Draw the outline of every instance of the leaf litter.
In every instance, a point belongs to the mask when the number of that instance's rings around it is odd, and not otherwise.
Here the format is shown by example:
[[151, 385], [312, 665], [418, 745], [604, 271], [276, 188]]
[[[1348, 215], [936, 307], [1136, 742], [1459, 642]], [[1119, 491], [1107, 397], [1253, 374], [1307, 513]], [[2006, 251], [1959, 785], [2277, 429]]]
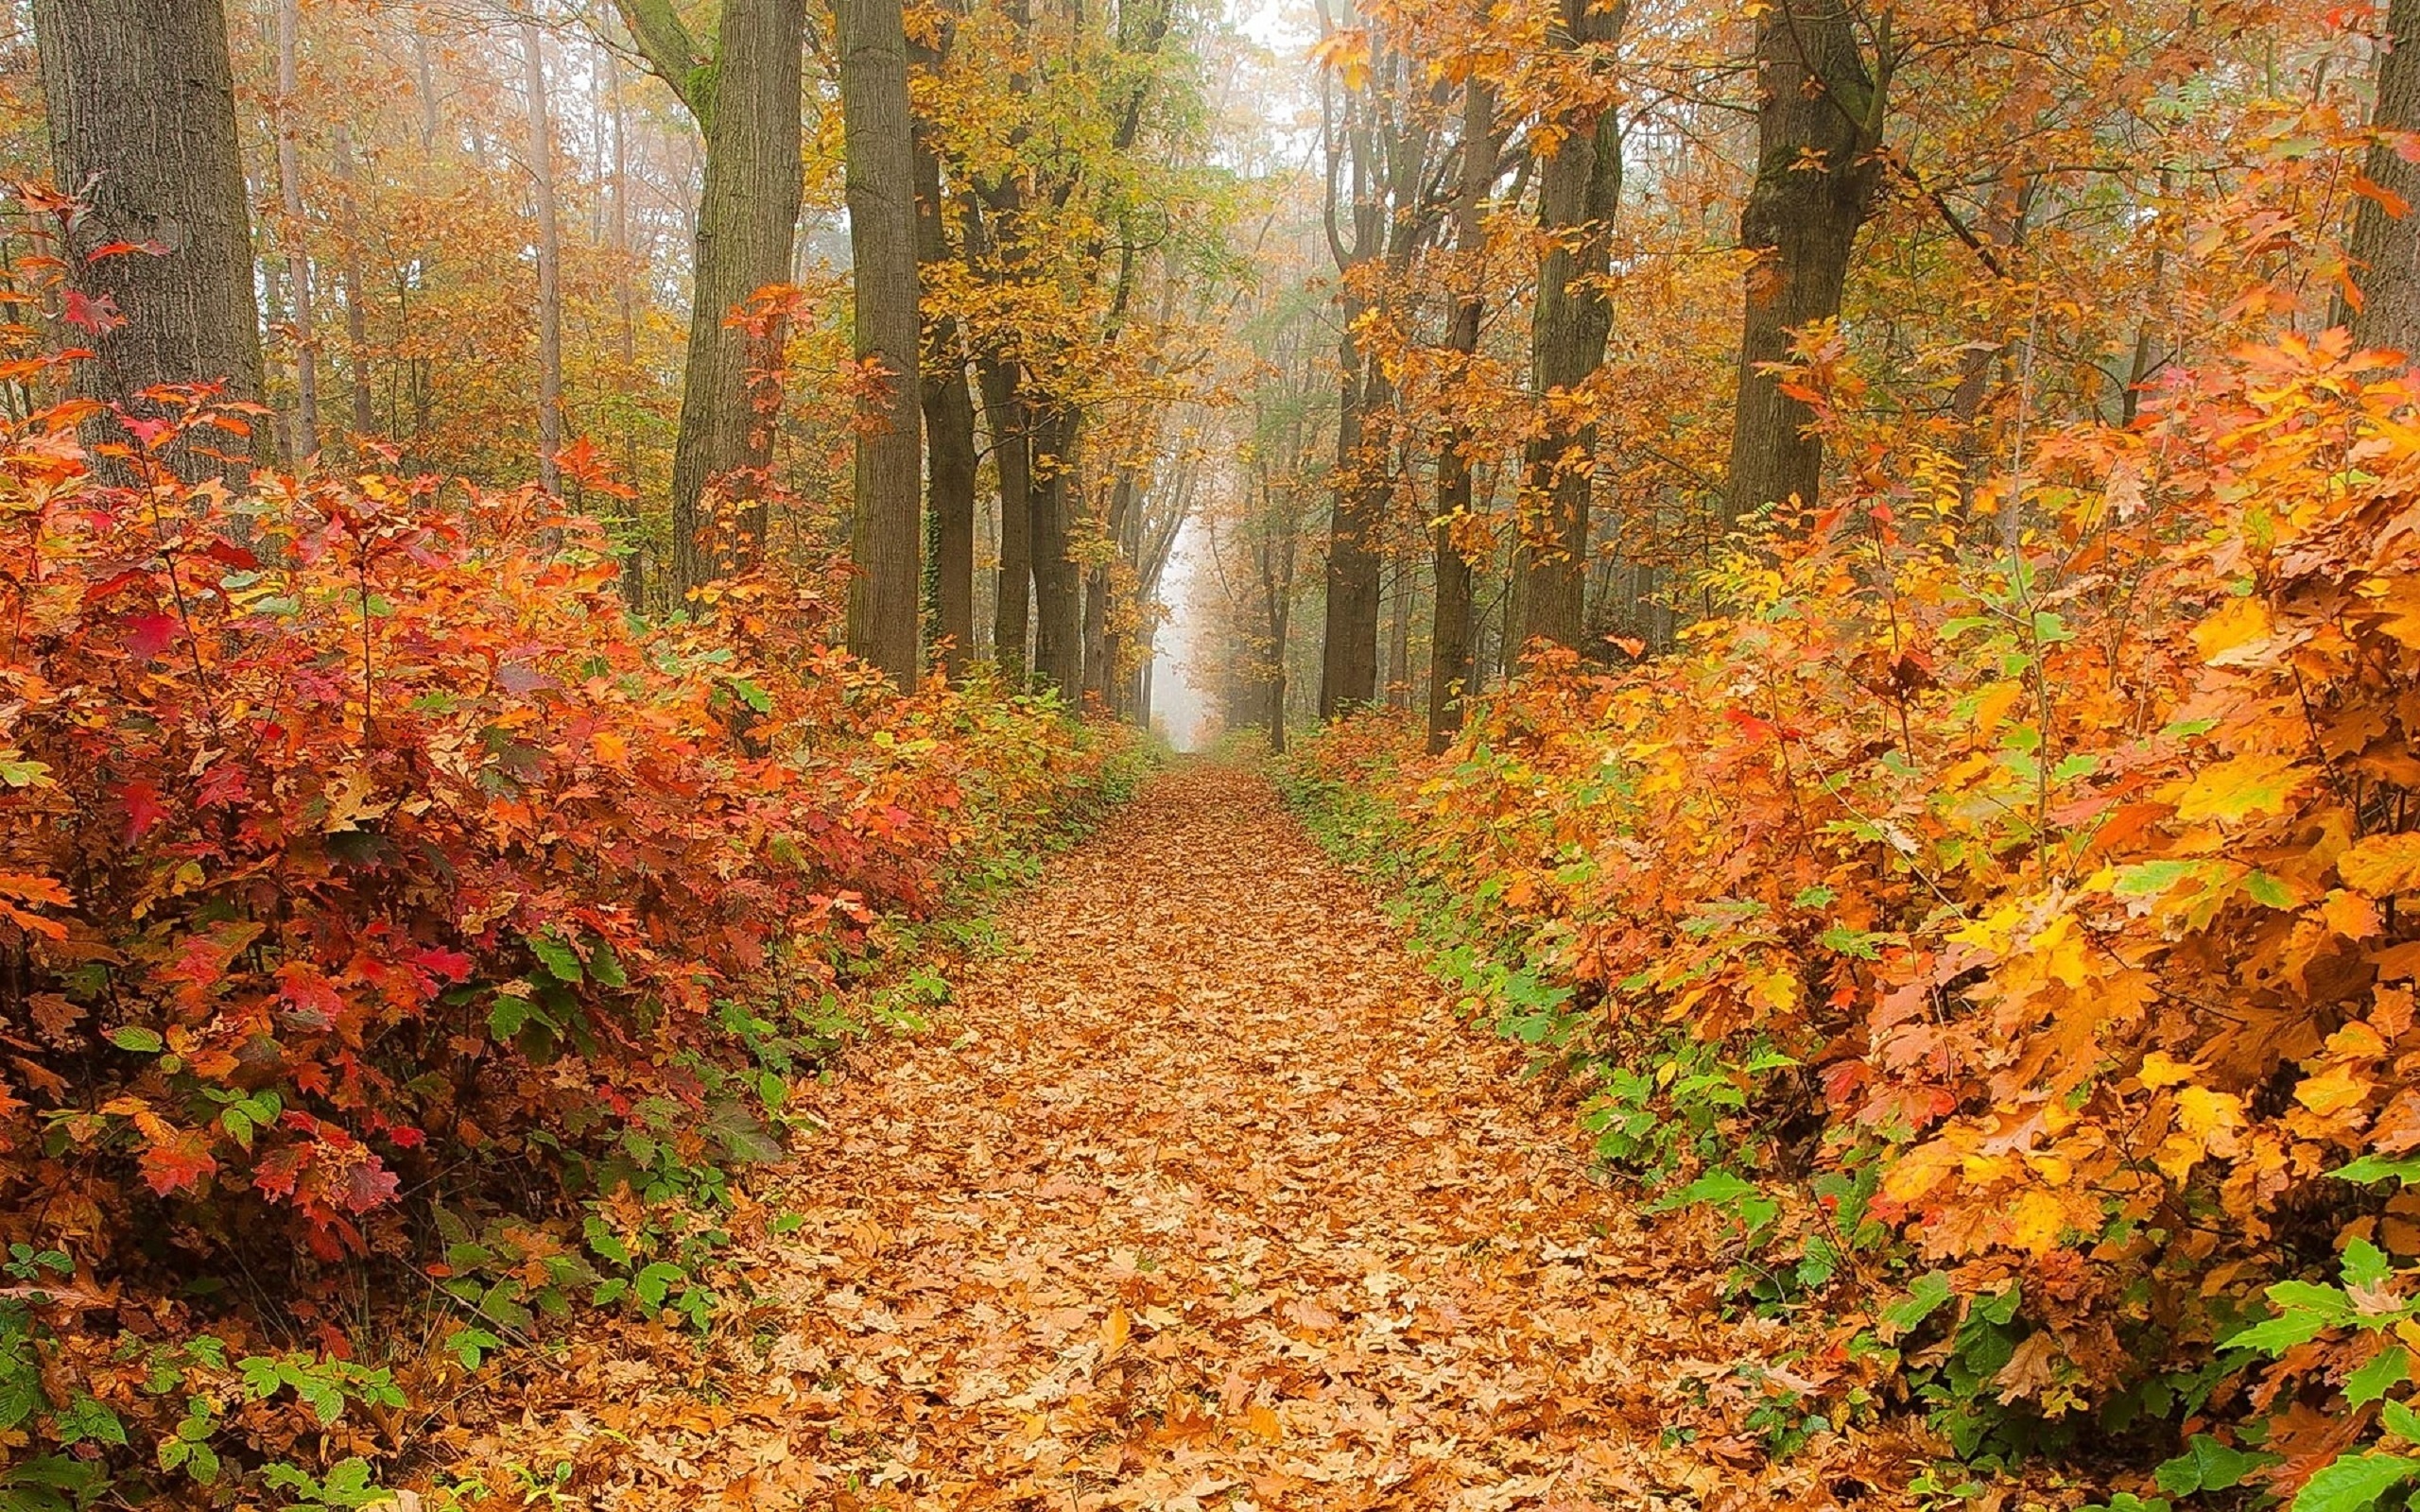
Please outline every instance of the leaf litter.
[[433, 1446], [458, 1477], [569, 1505], [885, 1509], [1457, 1509], [1876, 1505], [1934, 1456], [1910, 1421], [1815, 1439], [1777, 1463], [1743, 1419], [1791, 1377], [1781, 1325], [1719, 1316], [1717, 1233], [1685, 1215], [1649, 1219], [1586, 1165], [1565, 1088], [1525, 1074], [1526, 1053], [1462, 1019], [1357, 882], [1318, 850], [1255, 773], [1191, 763], [1156, 781], [1001, 918], [1013, 948], [970, 967], [926, 1035], [881, 1043], [804, 1095], [824, 1133], [749, 1199], [790, 1216], [742, 1256], [753, 1307], [705, 1348], [666, 1327], [594, 1322], [555, 1360], [467, 1395]]

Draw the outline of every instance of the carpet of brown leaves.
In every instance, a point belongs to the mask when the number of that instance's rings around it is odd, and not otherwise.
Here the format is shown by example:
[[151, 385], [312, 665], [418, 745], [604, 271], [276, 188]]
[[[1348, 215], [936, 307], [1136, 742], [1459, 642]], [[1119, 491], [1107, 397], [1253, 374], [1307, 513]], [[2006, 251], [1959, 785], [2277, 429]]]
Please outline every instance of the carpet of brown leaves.
[[562, 1357], [465, 1402], [446, 1457], [510, 1495], [521, 1465], [562, 1504], [628, 1507], [1345, 1509], [1882, 1505], [1923, 1455], [1903, 1430], [1830, 1439], [1778, 1466], [1742, 1424], [1759, 1396], [1737, 1366], [1776, 1357], [1787, 1340], [1716, 1317], [1716, 1270], [1697, 1234], [1644, 1230], [1630, 1205], [1589, 1174], [1549, 1085], [1523, 1077], [1524, 1056], [1459, 1019], [1357, 885], [1319, 853], [1253, 773], [1192, 765], [1157, 782], [1007, 913], [1015, 949], [969, 970], [948, 1016], [918, 1040], [885, 1043], [816, 1094], [826, 1135], [756, 1196], [805, 1221], [750, 1256], [755, 1314], [702, 1355], [680, 1335], [639, 1327], [579, 1336]]

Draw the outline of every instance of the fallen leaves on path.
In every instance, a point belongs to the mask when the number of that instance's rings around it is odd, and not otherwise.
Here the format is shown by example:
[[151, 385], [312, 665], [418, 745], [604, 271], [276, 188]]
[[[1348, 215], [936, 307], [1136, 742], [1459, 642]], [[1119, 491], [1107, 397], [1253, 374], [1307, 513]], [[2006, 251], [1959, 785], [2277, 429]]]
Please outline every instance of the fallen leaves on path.
[[829, 1132], [757, 1195], [804, 1221], [749, 1259], [759, 1303], [749, 1323], [700, 1361], [677, 1334], [634, 1328], [579, 1338], [555, 1367], [474, 1404], [458, 1459], [503, 1491], [518, 1464], [575, 1504], [612, 1506], [1095, 1509], [1579, 1508], [1833, 1503], [1906, 1476], [1924, 1452], [1904, 1431], [1826, 1442], [1778, 1467], [1741, 1421], [1759, 1398], [1739, 1366], [1780, 1353], [1772, 1329], [1716, 1319], [1716, 1267], [1697, 1245], [1644, 1233], [1625, 1199], [1589, 1175], [1548, 1083], [1523, 1078], [1523, 1054], [1461, 1021], [1358, 885], [1317, 851], [1254, 774], [1194, 765], [1158, 781], [1007, 914], [1016, 948], [970, 970], [944, 1022], [819, 1090], [813, 1111]]

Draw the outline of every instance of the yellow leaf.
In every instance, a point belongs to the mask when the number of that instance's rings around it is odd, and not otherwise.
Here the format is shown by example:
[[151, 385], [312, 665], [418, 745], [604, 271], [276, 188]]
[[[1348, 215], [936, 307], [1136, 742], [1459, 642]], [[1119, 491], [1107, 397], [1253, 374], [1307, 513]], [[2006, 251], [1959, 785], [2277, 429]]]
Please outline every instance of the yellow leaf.
[[2229, 655], [2266, 640], [2273, 634], [2266, 600], [2249, 595], [2229, 601], [2200, 623], [2192, 632], [2192, 639], [2205, 660], [2215, 665], [2237, 664], [2249, 659], [2240, 654]]
[[2143, 1087], [2154, 1089], [2182, 1084], [2193, 1080], [2201, 1074], [2199, 1066], [2178, 1062], [2163, 1051], [2152, 1051], [2146, 1056], [2137, 1075]]
[[2295, 1099], [2314, 1113], [2326, 1117], [2357, 1105], [2367, 1097], [2373, 1085], [2367, 1078], [2357, 1076], [2348, 1065], [2339, 1065], [2319, 1075], [2306, 1078], [2295, 1088]]
[[2321, 917], [2332, 933], [2347, 939], [2360, 939], [2377, 934], [2382, 926], [2377, 908], [2370, 899], [2359, 893], [2337, 889], [2331, 891], [2320, 909]]
[[2420, 834], [2370, 835], [2337, 859], [2337, 869], [2346, 884], [2375, 898], [2386, 898], [2420, 886]]
[[2014, 1245], [2040, 1257], [2057, 1247], [2060, 1238], [2067, 1226], [2067, 1210], [2056, 1195], [2045, 1191], [2028, 1191], [2019, 1198], [2012, 1214], [2012, 1238]]
[[1114, 1307], [1104, 1320], [1100, 1336], [1100, 1359], [1105, 1362], [1118, 1353], [1130, 1339], [1132, 1328], [1130, 1316], [1122, 1306]]
[[2186, 1087], [2175, 1095], [2179, 1125], [2207, 1145], [2218, 1143], [2221, 1137], [2240, 1128], [2244, 1122], [2242, 1101], [2236, 1094], [2212, 1091], [2203, 1087]]
[[1277, 1442], [1282, 1436], [1282, 1429], [1277, 1416], [1271, 1407], [1264, 1403], [1255, 1403], [1247, 1411], [1245, 1419], [1247, 1430], [1256, 1436], [1272, 1443]]
[[2153, 1163], [2173, 1183], [2182, 1185], [2189, 1176], [2193, 1167], [2206, 1153], [2201, 1141], [2180, 1129], [2168, 1135], [2153, 1155]]
[[1943, 1141], [1936, 1140], [1909, 1152], [1893, 1163], [1884, 1177], [1883, 1192], [1891, 1200], [1905, 1205], [1919, 1199], [1936, 1186], [1950, 1170], [1961, 1162], [1962, 1156]]
[[2311, 772], [2289, 756], [2273, 753], [2255, 753], [2220, 762], [2198, 774], [2178, 798], [2177, 819], [2189, 824], [2213, 819], [2232, 823], [2258, 812], [2283, 812], [2290, 796], [2309, 778]]

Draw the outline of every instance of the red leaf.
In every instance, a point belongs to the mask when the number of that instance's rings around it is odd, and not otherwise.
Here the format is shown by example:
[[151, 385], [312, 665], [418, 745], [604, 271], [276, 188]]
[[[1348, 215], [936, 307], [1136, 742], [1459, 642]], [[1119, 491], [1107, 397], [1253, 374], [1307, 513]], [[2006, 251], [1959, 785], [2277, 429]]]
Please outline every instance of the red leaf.
[[129, 615], [125, 621], [124, 643], [130, 652], [146, 661], [154, 659], [174, 641], [178, 627], [177, 620], [167, 615], [156, 612]]
[[170, 249], [158, 241], [136, 242], [120, 240], [100, 244], [85, 254], [84, 261], [88, 264], [132, 253], [159, 256], [166, 255]]
[[138, 1161], [146, 1182], [158, 1195], [165, 1196], [177, 1191], [197, 1188], [216, 1170], [216, 1162], [198, 1132], [181, 1129], [164, 1141], [155, 1143], [143, 1151]]
[[126, 841], [130, 844], [138, 840], [166, 816], [168, 811], [162, 802], [159, 789], [150, 782], [140, 781], [123, 784], [115, 794], [127, 816]]
[[112, 300], [106, 294], [95, 299], [70, 288], [65, 294], [60, 318], [96, 335], [103, 335], [125, 324], [125, 319], [118, 312]]
[[212, 559], [239, 570], [252, 570], [259, 565], [255, 552], [221, 538], [214, 538], [204, 549], [203, 554]]
[[89, 609], [132, 588], [148, 584], [151, 575], [140, 569], [126, 569], [86, 589], [82, 601], [84, 607]]

